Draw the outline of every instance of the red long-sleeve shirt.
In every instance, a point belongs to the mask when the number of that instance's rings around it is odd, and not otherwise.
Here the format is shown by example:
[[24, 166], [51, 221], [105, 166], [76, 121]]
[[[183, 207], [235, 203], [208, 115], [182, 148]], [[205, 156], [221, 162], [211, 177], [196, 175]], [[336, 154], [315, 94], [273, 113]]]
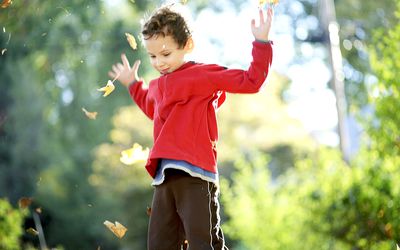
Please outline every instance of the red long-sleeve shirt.
[[273, 53], [271, 42], [266, 43], [254, 41], [252, 53], [253, 59], [248, 70], [230, 69], [212, 64], [204, 64], [188, 62], [173, 72], [159, 77], [151, 81], [147, 89], [141, 81], [129, 85], [129, 92], [132, 98], [146, 115], [154, 121], [154, 145], [150, 152], [146, 167], [149, 174], [154, 178], [158, 165], [159, 159], [163, 158], [179, 160], [183, 160], [210, 172], [217, 173], [217, 154], [216, 145], [218, 138], [218, 132], [216, 116], [216, 111], [225, 100], [225, 92], [236, 93], [255, 93], [259, 91], [267, 76], [272, 62]]

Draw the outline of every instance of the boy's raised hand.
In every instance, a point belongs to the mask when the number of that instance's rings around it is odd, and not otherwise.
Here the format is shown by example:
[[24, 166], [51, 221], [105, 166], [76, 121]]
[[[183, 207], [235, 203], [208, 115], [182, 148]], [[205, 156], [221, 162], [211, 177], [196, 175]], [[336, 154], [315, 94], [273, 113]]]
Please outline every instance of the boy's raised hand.
[[121, 54], [122, 64], [121, 63], [117, 63], [113, 65], [112, 66], [112, 71], [109, 71], [108, 74], [111, 78], [114, 78], [120, 81], [124, 86], [128, 87], [129, 84], [135, 81], [139, 81], [138, 73], [138, 69], [140, 64], [140, 60], [135, 61], [134, 65], [131, 68], [129, 62], [125, 54]]
[[259, 14], [259, 24], [258, 28], [255, 24], [255, 19], [252, 19], [251, 24], [251, 26], [252, 32], [256, 40], [264, 41], [268, 41], [269, 39], [269, 34], [271, 26], [273, 14], [273, 10], [270, 6], [267, 10], [267, 17], [265, 21], [263, 10], [260, 7]]

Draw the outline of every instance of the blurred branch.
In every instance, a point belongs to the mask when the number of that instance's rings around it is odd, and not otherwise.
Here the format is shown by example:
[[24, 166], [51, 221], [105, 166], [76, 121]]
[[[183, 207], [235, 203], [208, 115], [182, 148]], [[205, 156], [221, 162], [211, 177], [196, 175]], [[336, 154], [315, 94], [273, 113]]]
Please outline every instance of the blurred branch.
[[40, 246], [41, 250], [46, 250], [48, 249], [46, 243], [42, 226], [40, 220], [40, 219], [37, 213], [35, 212], [33, 212], [33, 217], [36, 229], [37, 229], [39, 234], [38, 234]]
[[333, 0], [320, 0], [320, 11], [321, 19], [325, 32], [327, 32], [329, 38], [327, 41], [329, 49], [333, 79], [333, 89], [335, 94], [338, 119], [338, 131], [340, 139], [340, 147], [342, 154], [342, 158], [347, 162], [349, 162], [350, 154], [350, 143], [348, 125], [346, 120], [347, 116], [347, 108], [345, 91], [344, 82], [344, 78], [342, 56], [340, 49], [339, 26], [336, 20], [335, 8]]

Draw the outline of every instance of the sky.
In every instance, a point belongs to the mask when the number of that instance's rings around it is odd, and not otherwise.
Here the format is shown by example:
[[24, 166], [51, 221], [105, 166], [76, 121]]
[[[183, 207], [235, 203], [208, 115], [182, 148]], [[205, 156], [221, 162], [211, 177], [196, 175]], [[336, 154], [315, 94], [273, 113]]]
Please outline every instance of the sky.
[[[295, 30], [291, 25], [291, 18], [283, 13], [283, 8], [290, 8], [292, 12], [299, 13], [303, 11], [301, 5], [295, 1], [288, 0], [284, 3], [279, 3], [274, 9], [275, 13], [270, 38], [274, 43], [274, 55], [272, 70], [287, 76], [291, 82], [290, 87], [287, 92], [289, 109], [289, 113], [292, 117], [300, 120], [306, 129], [318, 142], [326, 145], [335, 146], [339, 145], [339, 138], [336, 132], [337, 118], [334, 92], [327, 87], [331, 76], [330, 70], [324, 61], [329, 52], [320, 47], [312, 46], [308, 43], [300, 44], [301, 53], [304, 58], [300, 64], [295, 64], [296, 55], [294, 36], [305, 36], [306, 28], [299, 27]], [[218, 0], [220, 12], [216, 12], [211, 9], [205, 9], [195, 14], [193, 20], [195, 48], [191, 56], [192, 60], [210, 63], [215, 63], [232, 68], [246, 68], [251, 60], [251, 43], [254, 39], [250, 27], [250, 22], [252, 18], [258, 19], [258, 1], [245, 1], [240, 7], [240, 11], [236, 12], [230, 1]], [[317, 20], [306, 20], [303, 25], [316, 25]]]

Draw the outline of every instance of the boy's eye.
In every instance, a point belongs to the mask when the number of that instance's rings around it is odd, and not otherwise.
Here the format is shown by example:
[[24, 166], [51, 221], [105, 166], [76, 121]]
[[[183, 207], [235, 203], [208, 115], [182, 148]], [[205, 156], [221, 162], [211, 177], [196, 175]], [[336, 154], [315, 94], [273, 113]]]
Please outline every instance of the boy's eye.
[[165, 53], [167, 54], [163, 54], [163, 56], [167, 57], [168, 56], [172, 53]]
[[150, 54], [150, 58], [155, 58], [157, 56], [151, 55]]

